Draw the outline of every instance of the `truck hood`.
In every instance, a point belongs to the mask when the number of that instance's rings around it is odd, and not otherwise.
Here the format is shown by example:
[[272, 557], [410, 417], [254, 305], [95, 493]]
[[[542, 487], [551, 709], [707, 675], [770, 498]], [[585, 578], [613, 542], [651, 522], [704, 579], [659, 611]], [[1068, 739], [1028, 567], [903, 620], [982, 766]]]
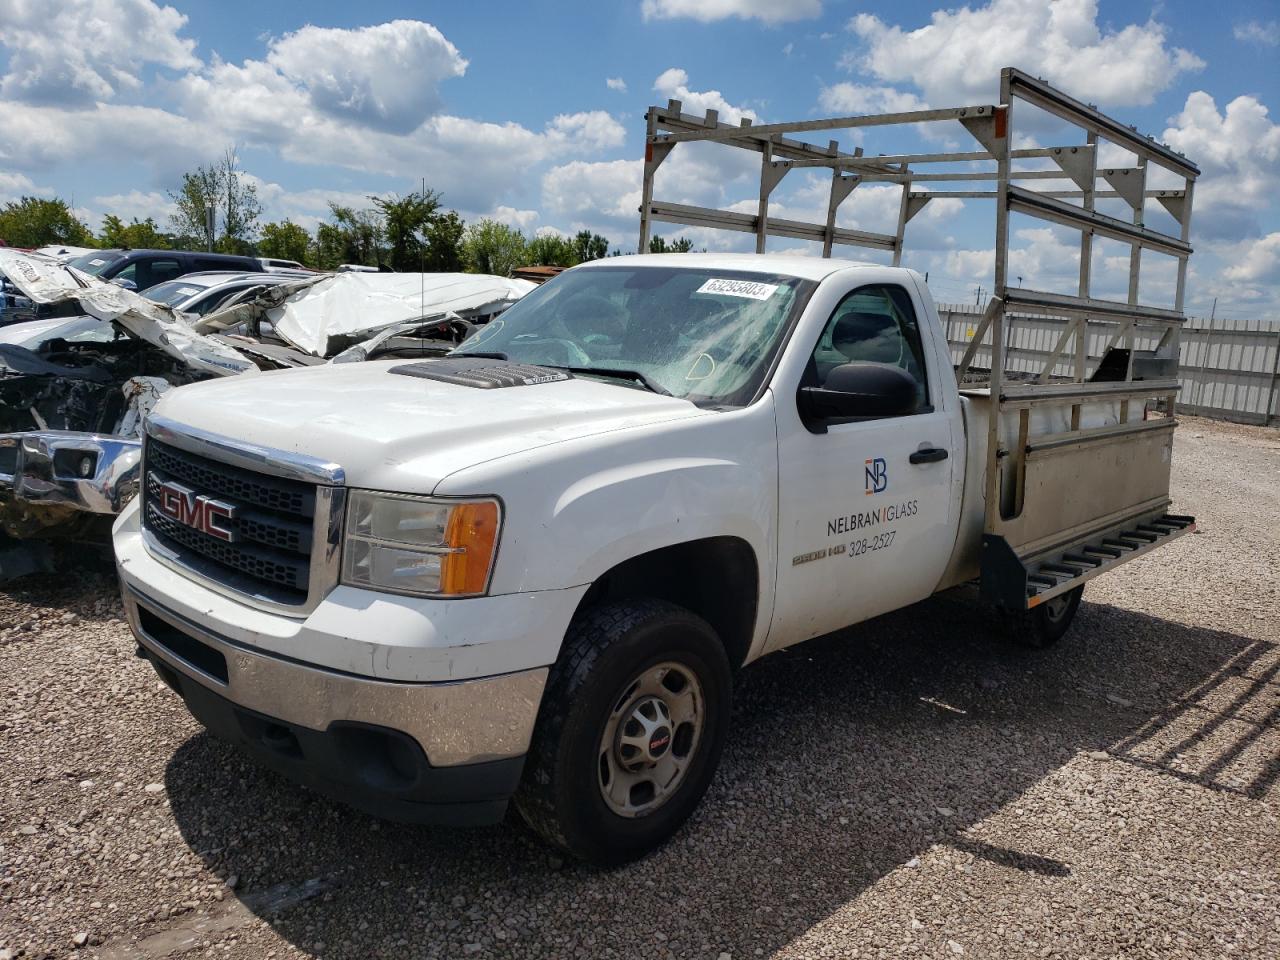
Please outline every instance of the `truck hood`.
[[228, 378], [196, 384], [167, 394], [155, 411], [155, 415], [238, 441], [327, 460], [343, 466], [349, 485], [403, 492], [430, 493], [442, 479], [461, 469], [552, 444], [659, 422], [715, 415], [687, 401], [655, 394], [624, 384], [577, 377], [557, 382], [485, 389], [390, 373], [403, 359], [265, 373], [251, 378]]

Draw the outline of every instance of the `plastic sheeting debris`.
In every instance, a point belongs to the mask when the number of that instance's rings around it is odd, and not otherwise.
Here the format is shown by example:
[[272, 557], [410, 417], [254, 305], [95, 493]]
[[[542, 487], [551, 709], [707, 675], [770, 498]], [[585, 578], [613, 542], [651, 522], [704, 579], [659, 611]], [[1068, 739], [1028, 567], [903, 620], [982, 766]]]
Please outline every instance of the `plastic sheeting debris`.
[[360, 341], [390, 326], [438, 315], [453, 314], [465, 319], [499, 313], [537, 287], [531, 282], [488, 275], [466, 274], [366, 273], [346, 272], [268, 290], [253, 301], [208, 315], [196, 328], [208, 331], [246, 320], [254, 310], [270, 321], [276, 334], [299, 349], [317, 356], [329, 356], [337, 343]]

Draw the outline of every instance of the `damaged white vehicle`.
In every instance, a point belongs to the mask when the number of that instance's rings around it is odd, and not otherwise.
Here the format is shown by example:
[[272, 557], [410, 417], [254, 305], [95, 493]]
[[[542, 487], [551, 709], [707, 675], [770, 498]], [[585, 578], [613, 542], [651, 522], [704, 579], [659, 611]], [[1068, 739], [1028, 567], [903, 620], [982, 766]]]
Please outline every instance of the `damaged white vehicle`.
[[284, 283], [198, 319], [65, 266], [0, 249], [0, 272], [36, 304], [57, 304], [75, 300], [86, 316], [18, 325], [0, 332], [0, 581], [53, 567], [56, 544], [105, 543], [112, 519], [137, 491], [142, 422], [161, 395], [175, 387], [220, 376], [235, 376], [323, 363], [337, 353], [341, 361], [393, 356], [430, 357], [448, 352], [478, 324], [503, 311], [535, 286], [529, 282], [481, 275], [356, 274], [324, 275]]

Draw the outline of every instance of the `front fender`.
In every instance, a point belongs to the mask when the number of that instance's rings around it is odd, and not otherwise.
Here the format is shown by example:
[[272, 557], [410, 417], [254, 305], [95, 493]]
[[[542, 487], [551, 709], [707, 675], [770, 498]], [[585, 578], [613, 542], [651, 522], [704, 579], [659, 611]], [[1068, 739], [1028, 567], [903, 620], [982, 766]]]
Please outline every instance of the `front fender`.
[[438, 496], [497, 494], [504, 503], [504, 523], [491, 593], [513, 593], [589, 585], [620, 563], [653, 550], [710, 537], [734, 536], [748, 543], [757, 557], [761, 590], [758, 624], [767, 629], [775, 580], [777, 495], [777, 447], [772, 395], [769, 391], [752, 407], [697, 418], [630, 428], [540, 448], [465, 469], [446, 477], [436, 489]]

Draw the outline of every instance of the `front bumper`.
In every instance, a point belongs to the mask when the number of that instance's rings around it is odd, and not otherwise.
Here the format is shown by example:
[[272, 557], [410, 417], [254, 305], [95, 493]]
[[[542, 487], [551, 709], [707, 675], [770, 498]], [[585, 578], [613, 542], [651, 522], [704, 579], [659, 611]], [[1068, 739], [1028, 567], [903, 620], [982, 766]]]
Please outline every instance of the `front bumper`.
[[448, 683], [409, 683], [373, 680], [270, 656], [235, 643], [170, 610], [128, 586], [123, 595], [127, 618], [143, 654], [167, 683], [180, 694], [193, 715], [216, 736], [242, 746], [265, 765], [324, 794], [378, 816], [405, 821], [471, 825], [498, 822], [518, 782], [547, 672], [545, 667], [491, 678]]
[[80, 514], [113, 515], [119, 513], [137, 491], [141, 456], [141, 443], [138, 439], [81, 432], [50, 430], [0, 434], [0, 489], [21, 505], [23, 514], [32, 533]]

